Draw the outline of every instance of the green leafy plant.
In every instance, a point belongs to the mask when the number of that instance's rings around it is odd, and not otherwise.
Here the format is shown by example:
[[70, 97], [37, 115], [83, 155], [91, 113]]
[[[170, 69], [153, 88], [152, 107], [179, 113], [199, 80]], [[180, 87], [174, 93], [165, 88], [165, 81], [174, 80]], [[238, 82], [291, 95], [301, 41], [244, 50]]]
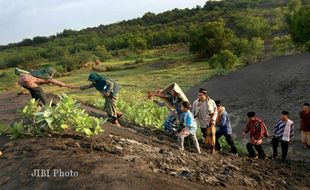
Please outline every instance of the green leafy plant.
[[12, 133], [14, 138], [19, 137], [23, 135], [32, 136], [40, 136], [45, 135], [51, 133], [59, 133], [69, 128], [81, 133], [84, 133], [87, 137], [91, 137], [98, 134], [104, 130], [100, 126], [107, 120], [95, 118], [88, 115], [84, 110], [80, 108], [80, 104], [75, 100], [71, 97], [64, 94], [64, 95], [59, 96], [60, 100], [54, 107], [52, 103], [43, 107], [39, 107], [37, 102], [33, 99], [28, 102], [28, 103], [23, 109], [21, 113], [23, 118], [21, 123], [17, 123], [13, 125], [10, 129], [9, 134]]

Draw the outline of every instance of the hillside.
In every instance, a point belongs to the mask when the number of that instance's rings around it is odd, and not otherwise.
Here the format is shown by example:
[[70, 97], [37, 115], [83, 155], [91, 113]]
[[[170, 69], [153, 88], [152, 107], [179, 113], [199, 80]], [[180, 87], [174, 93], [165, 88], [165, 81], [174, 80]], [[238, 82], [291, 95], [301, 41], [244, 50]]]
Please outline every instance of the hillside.
[[250, 39], [255, 38], [259, 38], [263, 40], [269, 53], [272, 45], [281, 46], [280, 50], [272, 50], [274, 54], [284, 54], [292, 50], [290, 37], [288, 35], [287, 25], [285, 21], [286, 16], [290, 9], [288, 6], [288, 1], [282, 0], [261, 0], [257, 1], [243, 0], [226, 0], [224, 1], [207, 1], [204, 7], [198, 7], [191, 9], [176, 9], [159, 14], [147, 13], [140, 18], [130, 20], [108, 25], [101, 25], [97, 27], [84, 29], [80, 31], [75, 31], [68, 29], [59, 34], [47, 37], [38, 36], [31, 39], [25, 39], [21, 42], [15, 43], [0, 47], [0, 68], [8, 68], [17, 66], [28, 69], [31, 68], [37, 68], [43, 65], [52, 65], [57, 67], [62, 71], [70, 71], [82, 67], [86, 62], [98, 60], [103, 61], [119, 57], [140, 59], [146, 58], [141, 52], [166, 45], [177, 44], [189, 44], [192, 37], [196, 35], [196, 30], [201, 26], [209, 22], [219, 20], [224, 22], [226, 27], [230, 29], [240, 38]]

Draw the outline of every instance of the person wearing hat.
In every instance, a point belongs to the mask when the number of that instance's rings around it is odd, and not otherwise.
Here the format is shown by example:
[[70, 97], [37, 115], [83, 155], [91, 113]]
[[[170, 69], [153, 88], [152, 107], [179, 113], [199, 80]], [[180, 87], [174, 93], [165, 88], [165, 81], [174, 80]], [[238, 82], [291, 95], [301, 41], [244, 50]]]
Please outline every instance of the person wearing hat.
[[20, 75], [18, 82], [19, 85], [27, 89], [30, 93], [32, 97], [33, 98], [37, 101], [44, 105], [46, 104], [46, 97], [40, 85], [47, 84], [53, 84], [62, 87], [74, 88], [74, 86], [72, 85], [66, 84], [60, 81], [53, 79], [54, 76], [56, 72], [56, 70], [50, 67], [45, 67], [47, 68], [41, 68], [41, 69], [29, 72], [25, 72], [21, 73], [15, 72], [15, 74]]
[[293, 137], [294, 133], [294, 125], [293, 121], [289, 119], [289, 112], [287, 111], [282, 111], [281, 119], [279, 119], [276, 123], [274, 127], [274, 131], [273, 138], [271, 142], [273, 149], [273, 158], [276, 158], [277, 156], [277, 150], [279, 142], [281, 142], [282, 154], [282, 161], [285, 161], [287, 155], [289, 143], [290, 143]]
[[205, 143], [210, 146], [210, 152], [211, 154], [215, 154], [216, 134], [216, 129], [215, 124], [217, 116], [217, 108], [214, 100], [209, 97], [207, 93], [206, 89], [201, 88], [198, 92], [198, 98], [193, 102], [193, 106], [192, 110], [193, 114], [199, 125], [202, 132], [203, 136], [205, 139]]
[[243, 130], [243, 136], [244, 138], [247, 133], [250, 133], [250, 140], [246, 145], [249, 155], [250, 158], [256, 158], [256, 155], [255, 150], [258, 152], [258, 157], [262, 159], [265, 159], [266, 157], [265, 153], [261, 144], [264, 137], [268, 137], [267, 129], [265, 123], [260, 119], [255, 116], [255, 112], [248, 112], [247, 115], [249, 119], [249, 120], [246, 126]]
[[217, 107], [218, 113], [218, 115], [216, 121], [216, 129], [217, 127], [216, 134], [216, 142], [215, 149], [217, 150], [221, 150], [221, 146], [219, 142], [219, 138], [220, 138], [224, 135], [225, 138], [227, 143], [230, 145], [232, 154], [237, 154], [237, 150], [232, 137], [232, 129], [229, 116], [224, 106], [221, 105], [221, 101], [217, 100], [218, 101], [215, 101]]
[[301, 110], [300, 115], [301, 123], [300, 121], [301, 138], [302, 143], [305, 145], [305, 148], [310, 148], [310, 110], [309, 103], [304, 103], [302, 111]]
[[117, 99], [116, 96], [119, 91], [121, 87], [115, 81], [107, 79], [103, 76], [97, 73], [98, 72], [93, 72], [89, 75], [88, 79], [91, 83], [92, 84], [85, 85], [78, 87], [82, 90], [91, 89], [89, 88], [94, 88], [99, 91], [101, 95], [105, 98], [105, 102], [104, 109], [112, 120], [112, 123], [118, 125], [116, 126], [120, 126], [120, 125], [118, 118], [122, 117], [122, 113], [117, 111], [116, 107], [116, 103]]

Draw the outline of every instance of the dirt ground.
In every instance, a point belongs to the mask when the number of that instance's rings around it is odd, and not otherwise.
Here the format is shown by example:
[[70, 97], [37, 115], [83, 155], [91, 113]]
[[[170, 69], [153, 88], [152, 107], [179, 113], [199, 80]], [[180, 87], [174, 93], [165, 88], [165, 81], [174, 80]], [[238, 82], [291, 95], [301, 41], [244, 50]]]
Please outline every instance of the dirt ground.
[[[0, 137], [0, 150], [4, 151], [0, 159], [0, 189], [128, 189], [220, 189], [310, 189], [310, 161], [308, 157], [291, 158], [285, 163], [275, 160], [265, 160], [249, 159], [244, 156], [236, 156], [225, 153], [210, 155], [202, 147], [202, 154], [197, 154], [192, 147], [187, 145], [185, 151], [176, 150], [174, 137], [167, 136], [161, 131], [137, 126], [123, 119], [121, 122], [124, 128], [119, 128], [107, 123], [103, 126], [105, 131], [91, 140], [69, 131], [63, 134], [42, 138], [28, 138], [11, 141], [6, 137]], [[234, 124], [239, 127], [246, 121], [240, 116], [239, 121], [234, 114], [243, 113], [243, 115], [254, 106], [255, 110], [261, 114], [266, 113], [266, 122], [272, 122], [278, 116], [276, 110], [278, 103], [286, 102], [279, 97], [288, 97], [297, 104], [289, 103], [284, 105], [293, 106], [292, 110], [299, 110], [299, 104], [309, 98], [309, 94], [302, 90], [296, 99], [292, 99], [289, 94], [297, 94], [294, 88], [305, 89], [299, 84], [304, 84], [305, 80], [310, 80], [303, 73], [309, 70], [310, 55], [306, 54], [277, 59], [256, 65], [252, 65], [223, 77], [215, 78], [203, 84], [210, 91], [210, 95], [224, 100], [225, 104], [232, 115]], [[26, 95], [17, 95], [13, 93], [0, 94], [0, 123], [10, 123], [18, 119], [17, 110], [21, 109], [30, 98]], [[269, 98], [259, 96], [257, 101], [246, 96], [253, 96], [253, 91], [244, 80], [252, 82], [259, 71], [264, 71], [260, 67], [266, 68], [266, 72], [273, 68], [270, 64], [283, 69], [270, 71], [267, 77], [273, 79], [262, 83], [265, 91], [273, 98], [273, 91], [283, 90], [284, 95], [276, 98], [272, 105], [264, 102]], [[287, 91], [284, 84], [276, 90], [270, 88], [274, 82], [289, 80], [291, 75], [299, 77], [297, 87], [285, 86], [291, 90]], [[36, 169], [50, 169], [50, 177], [32, 177], [31, 173]], [[84, 105], [83, 107], [92, 115], [99, 117], [106, 115], [101, 111]], [[300, 66], [289, 67], [287, 60], [299, 62]], [[262, 104], [273, 110], [268, 118], [268, 111], [264, 112]], [[222, 84], [227, 93], [222, 94], [220, 86], [215, 84]], [[192, 90], [191, 99], [194, 95], [198, 86]], [[298, 156], [307, 151], [300, 149]], [[242, 83], [246, 91], [240, 92]], [[299, 147], [297, 141], [291, 146]], [[260, 82], [258, 79], [255, 83], [258, 87]], [[233, 88], [237, 88], [235, 92], [230, 92]], [[284, 73], [289, 76], [283, 76], [279, 73]], [[225, 86], [223, 81], [230, 83]], [[64, 177], [55, 172], [63, 173]], [[79, 174], [73, 176], [68, 173]], [[271, 78], [273, 73], [276, 78]], [[239, 130], [235, 126], [235, 132]]]
[[[233, 128], [233, 136], [241, 140], [242, 130], [247, 122], [247, 112], [251, 111], [255, 111], [258, 117], [264, 120], [268, 128], [269, 134], [273, 133], [274, 123], [280, 118], [282, 110], [286, 110], [290, 112], [290, 119], [294, 121], [295, 125], [295, 137], [289, 148], [289, 153], [288, 157], [291, 159], [310, 159], [310, 150], [305, 151], [300, 141], [299, 122], [300, 124], [299, 113], [304, 102], [310, 103], [310, 53], [281, 57], [253, 64], [233, 72], [225, 76], [216, 77], [204, 82], [189, 90], [186, 94], [191, 101], [195, 100], [198, 89], [203, 88], [207, 89], [209, 96], [215, 100], [220, 100], [225, 107], [230, 117]], [[270, 154], [271, 150], [270, 142], [271, 138], [264, 140], [265, 148]], [[243, 143], [248, 142], [244, 138]]]

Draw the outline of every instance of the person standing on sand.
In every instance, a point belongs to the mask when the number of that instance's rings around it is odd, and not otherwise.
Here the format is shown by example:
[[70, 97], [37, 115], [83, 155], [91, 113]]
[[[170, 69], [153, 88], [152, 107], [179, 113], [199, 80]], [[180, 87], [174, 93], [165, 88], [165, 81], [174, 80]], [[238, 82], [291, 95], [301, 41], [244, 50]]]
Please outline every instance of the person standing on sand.
[[199, 145], [196, 134], [197, 130], [197, 125], [194, 118], [192, 113], [189, 111], [190, 107], [190, 103], [188, 102], [183, 101], [181, 104], [181, 111], [182, 113], [180, 119], [180, 128], [177, 141], [178, 143], [178, 147], [180, 150], [184, 150], [184, 138], [190, 136], [190, 137], [194, 144], [198, 153], [201, 153]]
[[310, 112], [309, 103], [304, 103], [302, 111], [300, 113], [300, 117], [301, 121], [300, 125], [301, 135], [301, 140], [302, 142], [305, 146], [305, 148], [310, 148]]
[[18, 84], [23, 87], [27, 89], [30, 93], [32, 97], [33, 98], [37, 101], [44, 105], [46, 104], [46, 97], [40, 85], [47, 84], [53, 84], [62, 87], [74, 88], [74, 86], [73, 85], [69, 85], [57, 80], [53, 79], [53, 77], [56, 72], [56, 70], [50, 67], [46, 67], [35, 71], [27, 72], [19, 72], [18, 73], [19, 69], [16, 69], [15, 75], [16, 74], [21, 76], [18, 81]]
[[117, 100], [117, 96], [116, 96], [119, 91], [121, 87], [115, 81], [107, 79], [103, 76], [95, 72], [93, 72], [89, 75], [88, 79], [91, 83], [92, 84], [83, 85], [76, 88], [81, 88], [79, 89], [84, 90], [92, 88], [96, 88], [101, 94], [105, 99], [104, 111], [106, 111], [111, 119], [112, 119], [112, 123], [118, 125], [116, 126], [121, 126], [118, 119], [122, 116], [122, 113], [117, 111], [116, 104]]
[[217, 116], [217, 108], [214, 100], [209, 97], [206, 89], [201, 88], [199, 91], [198, 95], [198, 99], [194, 101], [193, 106], [193, 110], [192, 108], [195, 117], [198, 121], [201, 127], [202, 132], [204, 137], [205, 137], [205, 143], [210, 146], [210, 152], [211, 154], [215, 154], [216, 134], [216, 129], [215, 124]]
[[215, 145], [216, 150], [221, 150], [221, 146], [219, 142], [219, 138], [224, 135], [225, 138], [227, 143], [230, 145], [232, 154], [237, 154], [237, 150], [233, 140], [232, 137], [232, 129], [229, 116], [225, 109], [225, 107], [221, 105], [221, 101], [217, 100], [218, 101], [215, 101], [217, 106], [218, 114], [216, 121], [216, 129], [217, 127], [216, 134], [216, 147]]
[[255, 148], [258, 153], [259, 156], [258, 157], [262, 159], [265, 159], [266, 157], [262, 145], [262, 141], [264, 137], [268, 137], [268, 135], [265, 123], [260, 119], [255, 116], [255, 112], [248, 112], [247, 115], [249, 119], [249, 120], [246, 126], [243, 130], [243, 138], [249, 131], [250, 135], [250, 142], [248, 142], [246, 146], [249, 154], [250, 159], [251, 158], [256, 158], [256, 154], [254, 148]]
[[274, 129], [274, 133], [273, 138], [271, 142], [273, 149], [273, 158], [276, 158], [277, 156], [277, 150], [279, 142], [281, 142], [282, 154], [282, 161], [285, 161], [287, 155], [289, 143], [291, 143], [294, 133], [294, 123], [288, 118], [289, 114], [289, 112], [287, 111], [282, 111], [282, 114], [281, 119], [278, 120], [275, 125]]

